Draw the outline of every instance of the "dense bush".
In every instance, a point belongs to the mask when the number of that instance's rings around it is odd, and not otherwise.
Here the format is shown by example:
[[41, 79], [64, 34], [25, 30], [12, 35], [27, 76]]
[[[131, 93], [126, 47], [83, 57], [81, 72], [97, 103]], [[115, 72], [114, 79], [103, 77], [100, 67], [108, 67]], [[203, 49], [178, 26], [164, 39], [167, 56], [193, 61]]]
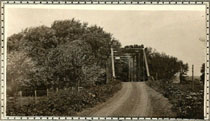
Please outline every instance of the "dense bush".
[[113, 95], [116, 92], [120, 89], [121, 89], [121, 82], [119, 81], [111, 81], [111, 82], [105, 85], [96, 86], [87, 88], [84, 89], [79, 92], [73, 92], [70, 90], [62, 90], [57, 93], [49, 95], [48, 97], [42, 98], [37, 102], [31, 102], [26, 105], [21, 106], [16, 105], [14, 101], [12, 102], [8, 102], [7, 107], [7, 115], [12, 116], [12, 115], [25, 116], [72, 116], [76, 116], [78, 111], [79, 112], [80, 112], [85, 109], [88, 108], [92, 107], [98, 103], [103, 102]]
[[157, 91], [161, 93], [167, 98], [169, 99], [173, 106], [172, 108], [177, 114], [177, 118], [188, 118], [203, 119], [203, 99], [204, 94], [203, 91], [203, 85], [198, 83], [196, 84], [195, 89], [192, 88], [192, 84], [190, 83], [180, 84], [164, 83], [167, 82], [162, 80], [159, 80], [155, 81], [149, 81], [146, 83]]

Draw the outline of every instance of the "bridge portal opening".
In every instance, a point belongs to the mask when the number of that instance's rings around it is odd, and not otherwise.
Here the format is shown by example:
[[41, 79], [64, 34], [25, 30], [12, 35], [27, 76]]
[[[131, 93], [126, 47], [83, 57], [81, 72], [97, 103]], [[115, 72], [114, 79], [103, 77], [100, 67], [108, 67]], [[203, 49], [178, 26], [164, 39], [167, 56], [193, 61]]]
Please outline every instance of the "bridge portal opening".
[[123, 81], [128, 81], [133, 82], [144, 81], [148, 80], [149, 74], [149, 70], [147, 62], [147, 60], [144, 48], [123, 48], [119, 50], [114, 50], [114, 69], [116, 78]]

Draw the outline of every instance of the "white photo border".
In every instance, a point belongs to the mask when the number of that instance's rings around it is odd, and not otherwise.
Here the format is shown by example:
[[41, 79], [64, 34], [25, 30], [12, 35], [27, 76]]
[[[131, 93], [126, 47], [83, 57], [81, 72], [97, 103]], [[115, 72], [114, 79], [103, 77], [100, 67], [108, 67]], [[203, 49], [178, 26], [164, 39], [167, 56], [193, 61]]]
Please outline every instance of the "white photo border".
[[111, 120], [194, 120], [196, 119], [192, 119], [170, 118], [154, 118], [126, 117], [74, 117], [70, 116], [66, 117], [52, 116], [6, 116], [6, 80], [7, 50], [7, 41], [5, 37], [5, 5], [9, 4], [20, 5], [26, 4], [30, 5], [34, 4], [35, 5], [53, 5], [51, 4], [60, 5], [105, 5], [103, 4], [112, 5], [205, 5], [206, 7], [206, 52], [205, 71], [205, 75], [204, 96], [204, 120], [209, 120], [210, 118], [210, 113], [209, 115], [210, 110], [209, 105], [210, 100], [209, 99], [210, 94], [209, 93], [210, 89], [209, 88], [209, 63], [210, 65], [209, 58], [209, 51], [210, 53], [209, 46], [210, 46], [209, 39], [209, 2], [190, 2], [192, 1], [184, 2], [178, 2], [174, 1], [168, 2], [162, 1], [164, 2], [140, 2], [124, 1], [126, 2], [118, 1], [109, 2], [103, 1], [80, 1], [82, 2], [76, 1], [18, 1], [2, 0], [0, 4], [1, 21], [0, 25], [1, 25], [0, 33], [1, 33], [0, 40], [1, 38], [1, 56], [0, 54], [1, 60], [1, 73], [0, 80], [1, 78], [0, 85], [0, 96], [1, 100], [0, 105], [0, 119], [7, 120], [60, 120]]

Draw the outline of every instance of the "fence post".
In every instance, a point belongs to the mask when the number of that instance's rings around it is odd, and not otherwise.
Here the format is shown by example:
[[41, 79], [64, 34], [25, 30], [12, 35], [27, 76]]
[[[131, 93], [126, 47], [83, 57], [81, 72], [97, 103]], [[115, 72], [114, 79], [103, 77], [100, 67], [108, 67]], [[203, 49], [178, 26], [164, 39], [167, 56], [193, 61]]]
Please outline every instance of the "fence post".
[[194, 92], [194, 65], [192, 65], [192, 89]]
[[59, 90], [58, 87], [57, 89], [56, 87], [56, 94]]
[[20, 99], [20, 105], [22, 108], [22, 91], [19, 91]]
[[35, 97], [35, 104], [37, 101], [37, 91], [36, 90], [34, 91]]

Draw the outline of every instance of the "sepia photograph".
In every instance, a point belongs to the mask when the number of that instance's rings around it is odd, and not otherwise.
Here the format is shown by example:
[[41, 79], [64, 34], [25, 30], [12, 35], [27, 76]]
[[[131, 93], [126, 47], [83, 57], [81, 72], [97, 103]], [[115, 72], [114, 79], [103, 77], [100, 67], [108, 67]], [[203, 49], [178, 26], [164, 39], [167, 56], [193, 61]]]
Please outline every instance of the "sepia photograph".
[[5, 7], [5, 34], [7, 58], [6, 71], [6, 116], [61, 116], [70, 117], [74, 116], [79, 117], [131, 117], [154, 118], [174, 118], [197, 119], [204, 119], [204, 94], [206, 58], [206, 5], [75, 5], [31, 4], [27, 5], [17, 4], [7, 4]]

